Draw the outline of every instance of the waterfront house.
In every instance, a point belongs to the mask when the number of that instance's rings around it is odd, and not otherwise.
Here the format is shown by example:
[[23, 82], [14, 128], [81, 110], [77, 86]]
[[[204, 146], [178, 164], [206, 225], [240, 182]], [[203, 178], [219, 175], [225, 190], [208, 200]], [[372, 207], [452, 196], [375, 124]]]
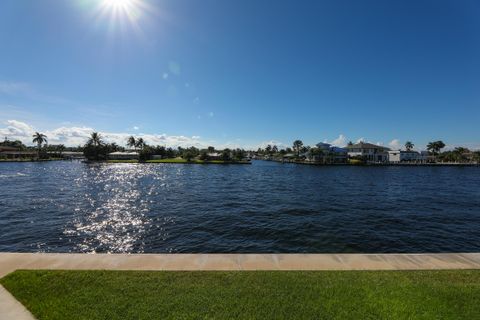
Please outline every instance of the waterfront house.
[[32, 158], [37, 157], [37, 152], [33, 151], [23, 151], [18, 148], [6, 146], [0, 146], [0, 158], [9, 159], [17, 159]]
[[209, 152], [211, 153], [207, 153], [207, 159], [211, 161], [218, 160], [222, 160], [223, 158], [222, 153], [216, 152]]
[[292, 161], [296, 159], [297, 157], [298, 156], [294, 153], [287, 153], [282, 156], [282, 161]]
[[330, 149], [330, 156], [333, 161], [333, 163], [347, 163], [348, 159], [348, 154], [346, 149], [334, 146], [333, 145]]
[[12, 153], [15, 153], [19, 151], [19, 149], [14, 147], [4, 146], [0, 146], [0, 158], [8, 158], [9, 154], [11, 157]]
[[84, 154], [83, 152], [63, 151], [62, 152], [58, 151], [50, 151], [45, 153], [51, 158], [55, 158], [74, 159], [85, 159]]
[[348, 158], [346, 149], [337, 147], [330, 144], [321, 142], [321, 143], [316, 144], [316, 148], [312, 148], [307, 152], [306, 156], [306, 160], [310, 162], [329, 164], [337, 164], [346, 163]]
[[316, 146], [319, 149], [326, 152], [330, 151], [331, 146], [332, 148], [331, 144], [320, 142], [321, 143], [317, 143]]
[[18, 151], [19, 149], [15, 147], [5, 146], [0, 146], [0, 153], [4, 152], [13, 151]]
[[85, 158], [83, 152], [82, 152], [65, 151], [61, 153], [62, 157], [66, 159], [81, 159]]
[[413, 162], [420, 163], [427, 162], [427, 156], [416, 151], [411, 151], [413, 150], [408, 151], [398, 150], [389, 150], [388, 153], [388, 161], [391, 163], [409, 162]]
[[125, 152], [113, 152], [108, 154], [108, 159], [111, 160], [138, 160], [139, 156], [138, 152], [127, 151]]
[[365, 161], [370, 162], [387, 162], [389, 156], [388, 152], [390, 149], [385, 147], [369, 143], [364, 142], [360, 142], [355, 144], [349, 145], [345, 147], [350, 158], [359, 158]]

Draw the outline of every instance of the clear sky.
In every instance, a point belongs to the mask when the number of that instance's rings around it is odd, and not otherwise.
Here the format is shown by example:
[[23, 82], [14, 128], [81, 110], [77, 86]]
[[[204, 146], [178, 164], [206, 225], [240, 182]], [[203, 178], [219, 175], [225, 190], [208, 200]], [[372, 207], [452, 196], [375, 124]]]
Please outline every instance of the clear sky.
[[480, 2], [476, 0], [407, 0], [403, 1], [373, 0], [292, 1], [224, 0], [1, 0], [0, 5], [0, 135], [30, 141], [32, 130], [46, 132], [52, 143], [79, 144], [92, 129], [122, 144], [128, 134], [145, 135], [151, 143], [256, 147], [271, 141], [289, 146], [294, 139], [302, 139], [306, 145], [328, 140], [339, 145], [360, 139], [386, 145], [400, 145], [411, 139], [420, 150], [428, 141], [442, 139], [450, 146], [457, 144], [480, 149]]

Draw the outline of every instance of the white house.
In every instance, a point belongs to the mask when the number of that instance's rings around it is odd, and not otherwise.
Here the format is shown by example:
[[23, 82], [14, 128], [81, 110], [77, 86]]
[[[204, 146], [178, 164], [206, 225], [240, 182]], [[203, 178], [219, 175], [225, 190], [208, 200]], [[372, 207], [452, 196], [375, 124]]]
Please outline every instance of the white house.
[[390, 149], [382, 146], [376, 145], [370, 143], [360, 142], [360, 143], [349, 145], [344, 148], [347, 149], [348, 155], [349, 157], [357, 158], [355, 157], [361, 158], [369, 162], [387, 162], [389, 156], [388, 152]]
[[390, 163], [411, 162], [426, 162], [428, 156], [423, 153], [422, 154], [416, 151], [391, 150], [389, 151], [388, 152], [388, 160]]
[[208, 155], [207, 156], [208, 160], [222, 160], [223, 158], [223, 157], [222, 153], [218, 152], [211, 152], [206, 154]]
[[108, 159], [111, 160], [136, 160], [140, 157], [139, 156], [138, 152], [135, 152], [128, 151], [124, 152], [113, 152], [108, 154]]

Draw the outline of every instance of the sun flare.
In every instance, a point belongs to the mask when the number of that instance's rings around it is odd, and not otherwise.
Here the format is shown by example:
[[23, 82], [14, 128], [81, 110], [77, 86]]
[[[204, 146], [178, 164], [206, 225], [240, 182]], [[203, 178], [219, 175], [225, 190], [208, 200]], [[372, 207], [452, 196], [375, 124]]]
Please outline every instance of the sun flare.
[[103, 6], [115, 10], [121, 9], [122, 10], [127, 10], [132, 9], [135, 5], [136, 0], [103, 0]]
[[111, 16], [115, 19], [123, 19], [121, 17], [128, 18], [131, 22], [139, 18], [143, 7], [143, 0], [102, 0], [101, 4], [101, 8], [104, 13]]
[[112, 40], [118, 35], [134, 35], [138, 38], [145, 39], [145, 35], [144, 30], [152, 25], [153, 21], [157, 21], [163, 19], [164, 13], [159, 8], [158, 4], [154, 5], [148, 0], [77, 0], [82, 4], [82, 8], [88, 10], [94, 26], [99, 30], [106, 31]]

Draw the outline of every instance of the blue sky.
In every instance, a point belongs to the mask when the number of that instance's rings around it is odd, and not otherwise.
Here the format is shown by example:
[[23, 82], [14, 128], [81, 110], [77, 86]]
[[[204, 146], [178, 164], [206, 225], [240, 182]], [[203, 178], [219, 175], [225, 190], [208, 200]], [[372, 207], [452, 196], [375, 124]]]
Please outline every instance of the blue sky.
[[131, 0], [1, 0], [0, 5], [0, 135], [29, 141], [31, 130], [45, 131], [53, 143], [79, 144], [92, 129], [102, 132], [109, 139], [122, 143], [127, 134], [143, 134], [153, 143], [173, 145], [181, 144], [255, 147], [272, 141], [289, 146], [294, 139], [302, 139], [307, 145], [326, 140], [338, 144], [361, 139], [386, 145], [401, 145], [408, 139], [421, 148], [429, 141], [442, 139], [450, 146], [458, 144], [480, 149], [480, 2], [473, 0], [342, 1], [172, 0], [167, 1]]

